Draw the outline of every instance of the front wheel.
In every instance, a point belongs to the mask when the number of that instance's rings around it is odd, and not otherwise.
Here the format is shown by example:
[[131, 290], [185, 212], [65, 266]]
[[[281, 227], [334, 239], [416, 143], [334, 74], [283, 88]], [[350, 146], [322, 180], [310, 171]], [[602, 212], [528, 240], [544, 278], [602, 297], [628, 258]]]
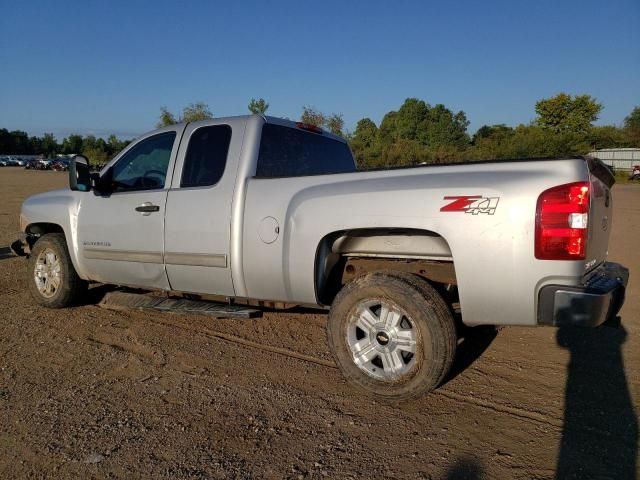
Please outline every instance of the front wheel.
[[453, 316], [441, 296], [423, 278], [401, 272], [375, 272], [356, 279], [344, 287], [335, 298], [330, 311], [328, 323], [328, 341], [337, 364], [345, 377], [350, 384], [377, 398], [395, 401], [412, 399], [434, 390], [442, 381], [449, 370], [454, 359], [457, 339]]
[[87, 283], [79, 277], [71, 261], [67, 247], [64, 235], [59, 233], [50, 233], [39, 238], [32, 249], [28, 264], [28, 277], [29, 289], [35, 301], [41, 305], [51, 308], [62, 308], [73, 304], [87, 289]]

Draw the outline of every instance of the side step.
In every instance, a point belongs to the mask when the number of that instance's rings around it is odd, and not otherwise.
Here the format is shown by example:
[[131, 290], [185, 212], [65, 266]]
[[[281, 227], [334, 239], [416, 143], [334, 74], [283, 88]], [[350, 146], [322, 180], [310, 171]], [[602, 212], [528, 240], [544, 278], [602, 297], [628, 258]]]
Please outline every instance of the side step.
[[262, 317], [262, 311], [243, 306], [233, 305], [207, 301], [182, 299], [172, 299], [161, 297], [116, 291], [107, 293], [99, 304], [100, 307], [117, 310], [134, 309], [146, 309], [177, 313], [192, 313], [209, 315], [220, 318], [241, 318], [245, 319]]

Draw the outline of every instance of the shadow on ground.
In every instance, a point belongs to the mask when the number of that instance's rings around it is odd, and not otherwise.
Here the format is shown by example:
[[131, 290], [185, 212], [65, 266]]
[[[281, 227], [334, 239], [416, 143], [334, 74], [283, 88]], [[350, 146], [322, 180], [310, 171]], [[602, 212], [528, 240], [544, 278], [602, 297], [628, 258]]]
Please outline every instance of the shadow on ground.
[[485, 352], [497, 335], [498, 331], [494, 326], [479, 326], [477, 327], [462, 327], [460, 334], [462, 340], [457, 346], [455, 359], [450, 371], [443, 382], [445, 384], [452, 380], [467, 369]]
[[638, 450], [638, 422], [627, 382], [621, 349], [627, 335], [625, 328], [610, 328], [606, 326], [594, 329], [584, 329], [569, 327], [558, 328], [557, 343], [571, 352], [565, 395], [565, 408], [563, 428], [555, 479], [614, 478], [620, 480], [635, 479]]
[[446, 471], [444, 479], [447, 480], [480, 480], [483, 476], [483, 469], [480, 463], [476, 459], [464, 457], [460, 459]]

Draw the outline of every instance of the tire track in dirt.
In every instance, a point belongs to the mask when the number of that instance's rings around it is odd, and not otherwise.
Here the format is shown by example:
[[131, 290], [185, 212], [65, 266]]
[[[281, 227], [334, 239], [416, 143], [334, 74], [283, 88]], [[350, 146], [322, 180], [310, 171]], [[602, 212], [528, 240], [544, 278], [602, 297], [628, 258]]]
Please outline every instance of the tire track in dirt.
[[287, 349], [263, 344], [230, 334], [208, 329], [202, 329], [193, 327], [189, 327], [179, 324], [173, 322], [147, 318], [146, 320], [156, 324], [162, 325], [166, 327], [177, 328], [182, 330], [200, 334], [209, 338], [217, 339], [281, 355], [320, 365], [321, 366], [338, 369], [334, 362], [311, 356]]
[[[169, 328], [176, 328], [193, 333], [239, 345], [273, 353], [334, 369], [338, 368], [334, 362], [307, 355], [288, 349], [255, 342], [242, 337], [214, 330], [188, 326], [165, 319], [145, 318], [146, 321]], [[445, 387], [441, 387], [431, 393], [457, 403], [463, 403], [501, 414], [509, 415], [527, 421], [562, 429], [562, 420], [540, 413], [502, 404], [485, 399], [463, 395]]]

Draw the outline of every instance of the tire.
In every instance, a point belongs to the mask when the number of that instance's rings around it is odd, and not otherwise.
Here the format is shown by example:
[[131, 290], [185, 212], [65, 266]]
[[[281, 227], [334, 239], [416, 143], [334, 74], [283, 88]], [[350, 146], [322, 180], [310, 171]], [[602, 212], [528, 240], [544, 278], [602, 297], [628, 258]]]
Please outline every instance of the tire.
[[37, 303], [49, 308], [64, 308], [76, 302], [87, 291], [87, 283], [79, 277], [71, 261], [64, 235], [60, 233], [51, 233], [41, 236], [32, 248], [27, 267], [29, 289], [32, 296]]
[[404, 401], [419, 397], [434, 390], [443, 380], [449, 371], [454, 360], [457, 342], [455, 323], [450, 310], [440, 295], [424, 279], [404, 272], [386, 271], [367, 274], [352, 281], [339, 292], [331, 306], [327, 329], [328, 342], [336, 363], [349, 384], [378, 399], [392, 401]]

